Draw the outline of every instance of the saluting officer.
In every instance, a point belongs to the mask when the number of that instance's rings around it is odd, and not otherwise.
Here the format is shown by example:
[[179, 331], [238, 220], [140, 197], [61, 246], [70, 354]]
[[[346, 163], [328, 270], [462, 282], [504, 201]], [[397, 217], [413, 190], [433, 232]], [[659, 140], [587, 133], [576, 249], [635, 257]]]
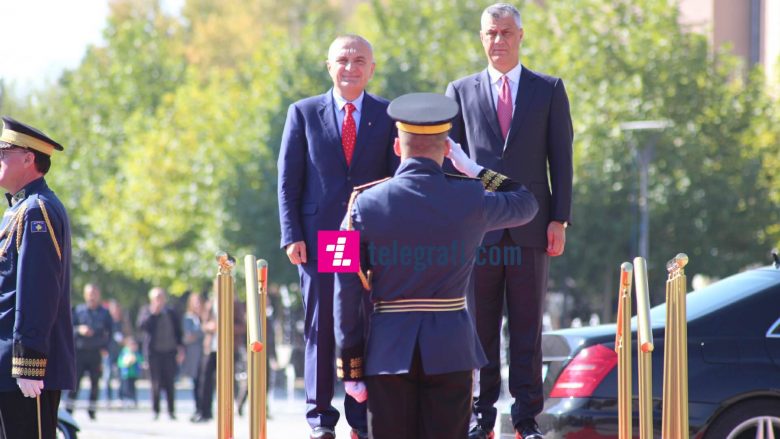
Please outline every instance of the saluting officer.
[[71, 245], [69, 221], [64, 207], [44, 179], [51, 163], [50, 158], [54, 150], [62, 151], [63, 147], [36, 129], [8, 117], [2, 117], [3, 126], [0, 135], [0, 186], [7, 190], [6, 196], [10, 206], [5, 212], [0, 227], [0, 439], [55, 438], [58, 406], [62, 390], [73, 389], [75, 384], [75, 366], [73, 330], [71, 319], [70, 292]]
[[[486, 359], [477, 337], [473, 321], [466, 309], [468, 283], [482, 238], [487, 231], [523, 225], [533, 218], [539, 208], [534, 196], [523, 187], [500, 174], [483, 168], [468, 158], [457, 144], [451, 144], [447, 136], [458, 107], [454, 100], [438, 94], [416, 93], [399, 97], [388, 106], [388, 114], [397, 121], [398, 135], [394, 144], [395, 153], [401, 156], [401, 164], [392, 179], [355, 188], [342, 228], [360, 233], [361, 259], [359, 273], [337, 273], [335, 291], [335, 328], [338, 349], [337, 374], [344, 380], [346, 391], [358, 400], [368, 398], [369, 434], [373, 439], [465, 438], [468, 433], [471, 400], [472, 370], [486, 364]], [[361, 316], [362, 297], [369, 293], [374, 309], [367, 329]], [[457, 168], [472, 178], [445, 174], [441, 166], [445, 156], [449, 156]]]

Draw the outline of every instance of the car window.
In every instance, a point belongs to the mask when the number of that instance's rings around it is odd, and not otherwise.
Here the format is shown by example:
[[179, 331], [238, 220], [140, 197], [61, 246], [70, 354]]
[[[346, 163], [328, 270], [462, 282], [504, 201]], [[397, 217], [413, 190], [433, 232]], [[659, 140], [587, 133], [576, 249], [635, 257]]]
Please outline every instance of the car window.
[[[752, 270], [726, 278], [699, 290], [687, 294], [687, 320], [693, 320], [772, 286], [780, 284], [780, 273], [770, 270]], [[665, 303], [652, 308], [650, 312], [650, 317], [653, 327], [665, 326], [666, 308]], [[636, 316], [631, 321], [635, 324]], [[779, 332], [780, 328], [776, 328]]]

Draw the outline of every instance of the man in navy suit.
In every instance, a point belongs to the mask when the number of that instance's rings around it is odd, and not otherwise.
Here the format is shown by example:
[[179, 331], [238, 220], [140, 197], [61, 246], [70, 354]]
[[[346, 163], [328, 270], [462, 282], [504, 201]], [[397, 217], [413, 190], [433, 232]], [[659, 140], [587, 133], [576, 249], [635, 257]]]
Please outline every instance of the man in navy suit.
[[[523, 225], [534, 217], [539, 208], [532, 194], [521, 185], [472, 161], [455, 144], [452, 149], [446, 135], [459, 108], [451, 98], [431, 93], [415, 93], [399, 97], [390, 104], [388, 112], [398, 123], [399, 134], [394, 147], [403, 160], [394, 177], [386, 181], [358, 187], [352, 197], [342, 229], [358, 231], [362, 256], [359, 273], [337, 273], [335, 300], [336, 338], [339, 350], [337, 369], [347, 391], [360, 399], [368, 398], [371, 439], [464, 439], [468, 433], [471, 401], [472, 370], [485, 364], [486, 360], [477, 338], [473, 320], [466, 309], [466, 299], [471, 271], [485, 257], [476, 251], [486, 231]], [[456, 167], [470, 177], [446, 175], [441, 166], [448, 154]], [[373, 306], [369, 328], [365, 327], [363, 300], [369, 293]]]
[[[354, 34], [335, 38], [328, 52], [327, 69], [333, 81], [333, 88], [324, 94], [300, 100], [289, 107], [278, 162], [278, 196], [281, 230], [281, 245], [292, 263], [298, 266], [306, 316], [304, 334], [306, 344], [305, 385], [307, 404], [307, 419], [312, 428], [311, 439], [335, 438], [334, 428], [339, 418], [339, 412], [331, 405], [334, 389], [335, 361], [333, 323], [333, 274], [317, 272], [317, 232], [321, 230], [337, 230], [345, 214], [348, 198], [354, 187], [392, 175], [399, 163], [392, 150], [394, 128], [386, 112], [388, 101], [365, 92], [365, 88], [375, 69], [371, 44], [363, 38]], [[365, 406], [347, 395], [344, 402], [347, 421], [352, 427], [352, 437], [365, 437], [367, 429]]]
[[500, 332], [504, 301], [507, 305], [510, 334], [510, 354], [509, 389], [515, 401], [512, 407], [512, 420], [518, 436], [527, 439], [543, 437], [533, 418], [544, 408], [541, 372], [541, 322], [548, 275], [549, 257], [560, 256], [564, 250], [566, 228], [570, 220], [573, 172], [572, 155], [573, 131], [567, 95], [561, 79], [535, 72], [519, 63], [519, 48], [524, 36], [519, 11], [513, 5], [498, 3], [486, 8], [481, 17], [481, 39], [488, 61], [487, 69], [448, 84], [446, 93], [460, 104], [461, 112], [454, 122], [451, 136], [479, 164], [502, 173], [528, 187], [535, 196], [540, 206], [539, 215], [528, 225], [487, 233], [483, 243], [487, 248], [520, 246], [522, 261], [519, 265], [484, 265], [475, 267], [475, 300], [477, 331], [490, 363], [480, 370], [479, 389], [475, 394], [474, 411], [478, 422], [470, 434], [473, 439], [491, 437], [496, 418], [495, 404], [500, 394]]

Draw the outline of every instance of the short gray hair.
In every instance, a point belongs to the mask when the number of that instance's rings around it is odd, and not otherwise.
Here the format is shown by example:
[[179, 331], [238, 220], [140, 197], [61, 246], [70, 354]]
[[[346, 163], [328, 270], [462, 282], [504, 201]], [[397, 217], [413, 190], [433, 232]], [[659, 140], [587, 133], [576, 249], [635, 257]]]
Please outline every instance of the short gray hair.
[[344, 34], [338, 36], [334, 39], [329, 47], [328, 54], [328, 59], [330, 59], [333, 52], [335, 48], [337, 43], [344, 41], [355, 41], [359, 42], [364, 45], [368, 48], [372, 58], [373, 58], [373, 47], [371, 43], [365, 38], [359, 35], [355, 34]]
[[486, 28], [485, 23], [491, 19], [499, 19], [508, 16], [512, 16], [518, 28], [522, 28], [522, 22], [519, 10], [513, 5], [506, 3], [496, 3], [485, 8], [481, 16], [481, 28]]

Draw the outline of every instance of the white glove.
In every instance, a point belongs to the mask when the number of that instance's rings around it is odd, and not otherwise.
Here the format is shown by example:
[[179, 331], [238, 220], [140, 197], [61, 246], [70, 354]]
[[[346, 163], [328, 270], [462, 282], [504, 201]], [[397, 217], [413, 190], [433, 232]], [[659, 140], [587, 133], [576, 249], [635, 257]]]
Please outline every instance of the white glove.
[[450, 159], [457, 170], [470, 177], [476, 177], [483, 168], [466, 155], [461, 146], [461, 145], [455, 142], [450, 138], [448, 138], [450, 145], [450, 149], [447, 157]]
[[43, 380], [33, 380], [21, 378], [17, 378], [17, 384], [24, 396], [32, 398], [39, 396], [44, 386]]
[[351, 396], [359, 403], [361, 403], [367, 400], [368, 394], [365, 384], [361, 381], [345, 381], [344, 385], [346, 393]]

